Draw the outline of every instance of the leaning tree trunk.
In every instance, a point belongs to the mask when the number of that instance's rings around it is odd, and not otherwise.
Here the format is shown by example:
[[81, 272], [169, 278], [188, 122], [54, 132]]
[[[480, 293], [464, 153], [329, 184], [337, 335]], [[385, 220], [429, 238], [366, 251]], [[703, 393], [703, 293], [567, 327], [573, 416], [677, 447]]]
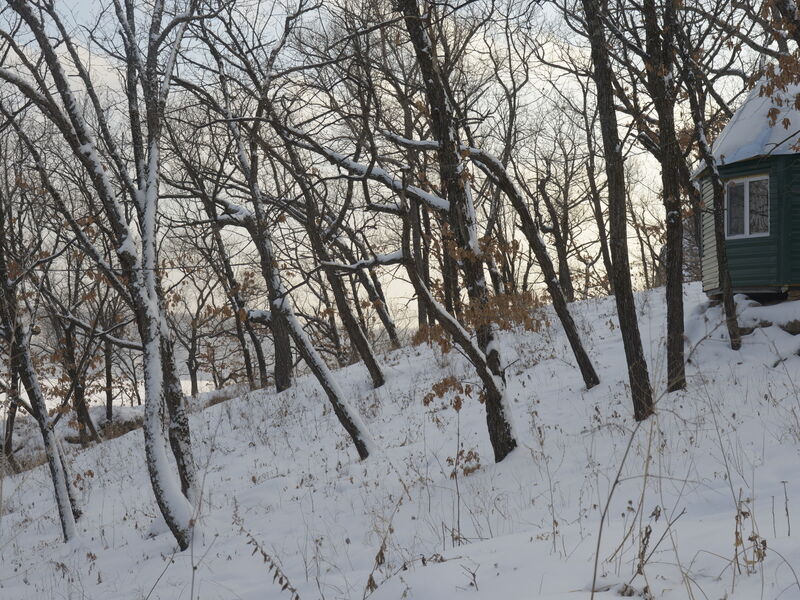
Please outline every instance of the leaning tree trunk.
[[[77, 534], [75, 521], [80, 516], [80, 512], [74, 504], [70, 494], [68, 478], [55, 434], [50, 425], [46, 405], [43, 394], [38, 382], [28, 350], [15, 342], [13, 349], [15, 355], [14, 366], [18, 373], [38, 425], [42, 436], [49, 469], [54, 486], [57, 506], [64, 540], [69, 541], [75, 538]], [[16, 327], [15, 337], [19, 335], [24, 336], [22, 328]]]
[[[448, 94], [446, 79], [434, 55], [434, 45], [426, 30], [416, 0], [400, 0], [397, 5], [404, 17], [405, 25], [413, 45], [425, 88], [430, 114], [431, 129], [438, 146], [437, 150], [441, 181], [449, 204], [448, 223], [453, 242], [459, 250], [459, 260], [472, 310], [476, 320], [476, 331], [479, 348], [485, 356], [485, 364], [491, 372], [492, 379], [502, 380], [503, 374], [499, 349], [495, 341], [495, 328], [488, 310], [489, 300], [483, 269], [482, 252], [478, 244], [476, 214], [465, 171], [453, 106]], [[485, 389], [486, 397], [487, 425], [496, 460], [501, 462], [517, 445], [504, 396], [504, 385], [491, 385]], [[450, 252], [448, 239], [443, 239], [444, 258], [456, 263]], [[454, 284], [454, 272], [445, 277], [445, 285]], [[454, 305], [457, 288], [452, 291]], [[405, 259], [411, 258], [410, 246]]]
[[[239, 165], [246, 179], [254, 210], [253, 214], [247, 218], [245, 224], [258, 253], [261, 272], [267, 286], [271, 312], [270, 322], [275, 338], [276, 382], [277, 386], [279, 360], [284, 369], [288, 363], [287, 376], [291, 368], [290, 339], [294, 342], [298, 352], [323, 388], [340, 423], [350, 437], [361, 459], [365, 459], [377, 449], [368, 430], [355, 409], [351, 407], [340, 387], [317, 350], [313, 345], [297, 319], [288, 291], [284, 288], [278, 263], [275, 256], [264, 210], [264, 199], [257, 180], [258, 173], [256, 131], [251, 131], [250, 150], [248, 154], [236, 121], [231, 120], [228, 125], [236, 146]], [[279, 333], [281, 337], [279, 347]]]
[[651, 385], [637, 320], [628, 260], [624, 167], [614, 102], [612, 74], [607, 42], [603, 27], [602, 4], [599, 0], [582, 0], [584, 9], [587, 32], [590, 41], [593, 72], [597, 98], [597, 106], [600, 119], [606, 167], [610, 237], [609, 242], [611, 257], [614, 292], [628, 370], [635, 418], [641, 422], [655, 411]]
[[686, 80], [692, 116], [695, 126], [695, 135], [701, 158], [709, 172], [709, 177], [713, 193], [713, 214], [715, 245], [718, 271], [726, 320], [726, 326], [728, 330], [731, 348], [738, 351], [741, 347], [741, 334], [738, 324], [735, 303], [733, 296], [727, 254], [724, 220], [724, 189], [713, 154], [705, 133], [705, 120], [699, 96], [699, 87], [697, 68], [693, 56], [683, 56], [688, 66]]
[[450, 312], [436, 300], [426, 284], [419, 266], [415, 264], [412, 239], [413, 222], [409, 212], [415, 209], [402, 197], [402, 204], [405, 212], [404, 216], [402, 238], [402, 252], [407, 273], [418, 298], [421, 298], [426, 313], [433, 316], [461, 349], [473, 365], [483, 385], [483, 392], [485, 396], [487, 428], [496, 463], [502, 461], [517, 445], [510, 406], [508, 402], [504, 373], [496, 374], [499, 356], [496, 352], [488, 354], [474, 342], [470, 335]]
[[[328, 268], [325, 273], [333, 295], [339, 315], [351, 341], [368, 370], [375, 388], [381, 387], [385, 382], [385, 377], [365, 333], [360, 326], [347, 300], [346, 289], [341, 279], [332, 269]], [[285, 139], [284, 148], [289, 158], [289, 163], [295, 180], [300, 187], [305, 202], [305, 217], [304, 221], [311, 245], [319, 261], [323, 264], [332, 260], [321, 234], [319, 227], [321, 220], [313, 190], [303, 175], [303, 168], [296, 149]]]
[[[343, 392], [329, 369], [297, 319], [290, 297], [283, 287], [269, 238], [256, 225], [251, 225], [250, 232], [260, 256], [261, 269], [271, 298], [271, 324], [280, 321], [286, 334], [294, 343], [298, 353], [317, 379], [327, 396], [337, 418], [350, 437], [361, 459], [366, 459], [376, 448], [366, 427], [357, 413], [346, 400]], [[260, 198], [260, 194], [256, 193], [256, 197]]]
[[[10, 368], [24, 387], [34, 417], [39, 427], [51, 476], [64, 541], [70, 541], [77, 536], [75, 520], [81, 515], [71, 498], [68, 479], [55, 434], [50, 425], [46, 403], [35, 370], [30, 352], [29, 331], [22, 322], [18, 309], [17, 292], [9, 275], [9, 262], [6, 254], [7, 242], [5, 231], [8, 220], [4, 205], [0, 204], [0, 318], [9, 343], [9, 356]], [[6, 444], [10, 444], [10, 435], [7, 434]], [[0, 203], [6, 202], [3, 198]]]
[[39, 427], [54, 488], [56, 502], [64, 541], [69, 541], [77, 537], [76, 520], [81, 514], [71, 497], [68, 478], [55, 434], [50, 425], [45, 399], [36, 375], [27, 342], [28, 335], [11, 305], [14, 293], [8, 284], [7, 271], [4, 263], [0, 268], [0, 276], [4, 281], [3, 321], [7, 331], [11, 331], [12, 338], [10, 347], [11, 367], [17, 374], [25, 391], [35, 419]]
[[542, 239], [538, 228], [520, 192], [511, 180], [507, 172], [498, 159], [480, 150], [472, 148], [467, 151], [473, 159], [488, 169], [511, 202], [520, 219], [521, 227], [543, 273], [547, 289], [553, 303], [554, 309], [564, 329], [587, 389], [599, 384], [599, 378], [587, 353], [584, 348], [578, 331], [567, 304], [567, 300], [559, 283], [558, 276]]

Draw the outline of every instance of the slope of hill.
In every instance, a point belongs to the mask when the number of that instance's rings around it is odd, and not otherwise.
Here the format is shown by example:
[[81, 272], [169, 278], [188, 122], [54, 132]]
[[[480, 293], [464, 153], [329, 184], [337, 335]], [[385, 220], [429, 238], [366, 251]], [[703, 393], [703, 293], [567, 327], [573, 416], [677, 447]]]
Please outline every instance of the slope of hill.
[[795, 337], [800, 302], [761, 307], [740, 303], [744, 324], [754, 328], [739, 353], [729, 350], [719, 307], [710, 307], [696, 283], [686, 287], [688, 390], [664, 395], [664, 314], [663, 289], [638, 295], [640, 322], [658, 400], [658, 414], [637, 427], [632, 418], [621, 340], [610, 298], [576, 303], [576, 317], [603, 383], [586, 392], [560, 329], [554, 325], [540, 333], [510, 332], [501, 335], [520, 449], [495, 466], [477, 393], [464, 391], [461, 411], [454, 409], [455, 389], [432, 395], [433, 385], [446, 379], [479, 386], [465, 358], [422, 345], [384, 355], [389, 382], [379, 390], [370, 389], [368, 375], [360, 365], [336, 372], [341, 385], [352, 395], [385, 453], [359, 463], [313, 379], [304, 378], [282, 395], [260, 391], [216, 405], [191, 416], [203, 490], [192, 548], [179, 554], [155, 507], [144, 463], [140, 430], [70, 455], [84, 511], [79, 542], [62, 545], [50, 483], [45, 466], [0, 481], [0, 598], [11, 600], [60, 598], [121, 599], [318, 599], [588, 599], [595, 579], [596, 599], [632, 596], [663, 599], [800, 599], [800, 480], [796, 477], [800, 442], [800, 337]]

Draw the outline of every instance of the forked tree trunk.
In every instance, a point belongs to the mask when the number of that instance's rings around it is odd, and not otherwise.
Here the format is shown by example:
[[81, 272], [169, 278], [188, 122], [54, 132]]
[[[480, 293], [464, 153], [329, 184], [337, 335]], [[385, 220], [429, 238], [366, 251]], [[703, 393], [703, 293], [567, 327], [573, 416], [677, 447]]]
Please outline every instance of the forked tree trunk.
[[100, 438], [90, 416], [86, 402], [85, 391], [85, 375], [78, 366], [75, 354], [75, 347], [76, 341], [74, 333], [74, 325], [64, 328], [64, 366], [71, 384], [72, 390], [73, 408], [77, 418], [79, 439], [83, 448], [88, 445], [90, 437], [94, 442], [99, 442]]
[[[370, 301], [386, 331], [391, 343], [392, 347], [396, 349], [400, 347], [400, 343], [395, 322], [390, 314], [378, 280], [373, 278], [371, 273], [367, 273], [365, 269], [357, 269], [356, 276], [359, 282], [366, 292]], [[344, 244], [334, 239], [332, 242], [337, 249], [351, 265], [359, 261], [350, 249]]]
[[[250, 322], [240, 313], [245, 309], [245, 305], [238, 282], [236, 278], [218, 226], [214, 225], [210, 228], [218, 259], [222, 266], [226, 291], [233, 310], [236, 314], [236, 327], [248, 374], [248, 378], [252, 380], [252, 367], [247, 342], [244, 336], [245, 331], [253, 345], [258, 369], [260, 387], [265, 387], [268, 381], [266, 363], [262, 346]], [[208, 217], [213, 220], [217, 218], [216, 208], [212, 200], [203, 191], [201, 198]], [[282, 391], [291, 385], [291, 365], [287, 374], [280, 382], [280, 387], [276, 384], [277, 391]], [[191, 176], [196, 178], [196, 183], [202, 187], [202, 183], [198, 178], [189, 160], [184, 162]], [[276, 371], [279, 365], [276, 360]], [[280, 369], [285, 369], [282, 363]]]

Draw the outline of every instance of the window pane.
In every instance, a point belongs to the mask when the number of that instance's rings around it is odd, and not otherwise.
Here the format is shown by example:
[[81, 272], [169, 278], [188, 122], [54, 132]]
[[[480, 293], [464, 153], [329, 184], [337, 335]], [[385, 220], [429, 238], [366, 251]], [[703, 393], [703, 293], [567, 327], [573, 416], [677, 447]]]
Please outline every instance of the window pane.
[[729, 183], [727, 186], [727, 227], [728, 235], [744, 235], [744, 183]]
[[769, 205], [768, 180], [759, 180], [749, 182], [749, 234], [767, 233], [769, 230]]

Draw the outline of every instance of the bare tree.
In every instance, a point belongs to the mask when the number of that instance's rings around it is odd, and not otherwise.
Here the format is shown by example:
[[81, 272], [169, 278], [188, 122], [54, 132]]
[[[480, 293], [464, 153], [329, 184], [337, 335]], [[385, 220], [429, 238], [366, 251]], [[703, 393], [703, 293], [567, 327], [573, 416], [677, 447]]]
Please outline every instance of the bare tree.
[[[69, 247], [71, 240], [59, 236], [49, 241], [43, 238], [41, 229], [35, 226], [31, 230], [30, 225], [38, 206], [31, 197], [37, 194], [25, 194], [21, 188], [29, 185], [16, 176], [16, 184], [11, 186], [7, 180], [0, 188], [0, 317], [12, 374], [23, 385], [28, 401], [24, 408], [35, 418], [41, 433], [51, 477], [64, 541], [70, 541], [77, 536], [75, 520], [81, 515], [73, 496], [65, 462], [50, 419], [46, 402], [31, 353], [31, 338], [34, 332], [39, 299], [35, 291], [27, 289], [26, 280], [34, 269], [45, 267]], [[19, 396], [12, 392], [16, 404], [23, 403]], [[7, 431], [6, 443], [10, 444], [11, 431]], [[11, 129], [6, 121], [1, 129]], [[27, 228], [28, 240], [23, 236]]]
[[[8, 3], [30, 33], [49, 73], [46, 80], [30, 61], [26, 50], [7, 34], [3, 35], [20, 67], [0, 67], [0, 78], [13, 86], [57, 128], [75, 160], [81, 164], [100, 203], [125, 281], [110, 267], [107, 258], [92, 245], [74, 219], [39, 157], [34, 155], [42, 183], [75, 232], [83, 248], [120, 290], [126, 290], [134, 312], [144, 352], [145, 390], [145, 451], [153, 490], [161, 512], [182, 550], [188, 547], [193, 509], [187, 496], [194, 498], [196, 485], [189, 430], [180, 383], [177, 377], [168, 323], [165, 318], [157, 258], [157, 230], [161, 133], [170, 80], [188, 21], [196, 18], [197, 2], [192, 0], [183, 9], [177, 8], [165, 23], [167, 6], [161, 1], [155, 3], [150, 14], [144, 52], [140, 48], [134, 3], [114, 4], [119, 37], [108, 41], [121, 43], [120, 55], [126, 63], [126, 96], [131, 139], [133, 169], [129, 170], [127, 160], [113, 134], [91, 72], [85, 64], [53, 4], [36, 6], [27, 0], [13, 0]], [[175, 477], [167, 459], [160, 419], [165, 402], [170, 413], [169, 442], [178, 464], [179, 478]], [[69, 68], [79, 78], [102, 144], [98, 144], [67, 73]], [[113, 183], [126, 193], [135, 211], [139, 234], [135, 236]], [[57, 32], [64, 52], [58, 53], [50, 40], [50, 28]], [[16, 124], [17, 135], [23, 140], [27, 137]]]
[[650, 380], [639, 331], [631, 282], [626, 229], [626, 202], [622, 145], [619, 135], [613, 91], [613, 77], [603, 16], [604, 2], [600, 0], [582, 0], [586, 32], [590, 40], [592, 64], [603, 143], [607, 182], [610, 235], [609, 243], [612, 263], [612, 276], [617, 309], [626, 357], [635, 416], [636, 420], [643, 420], [653, 413], [654, 405]]

